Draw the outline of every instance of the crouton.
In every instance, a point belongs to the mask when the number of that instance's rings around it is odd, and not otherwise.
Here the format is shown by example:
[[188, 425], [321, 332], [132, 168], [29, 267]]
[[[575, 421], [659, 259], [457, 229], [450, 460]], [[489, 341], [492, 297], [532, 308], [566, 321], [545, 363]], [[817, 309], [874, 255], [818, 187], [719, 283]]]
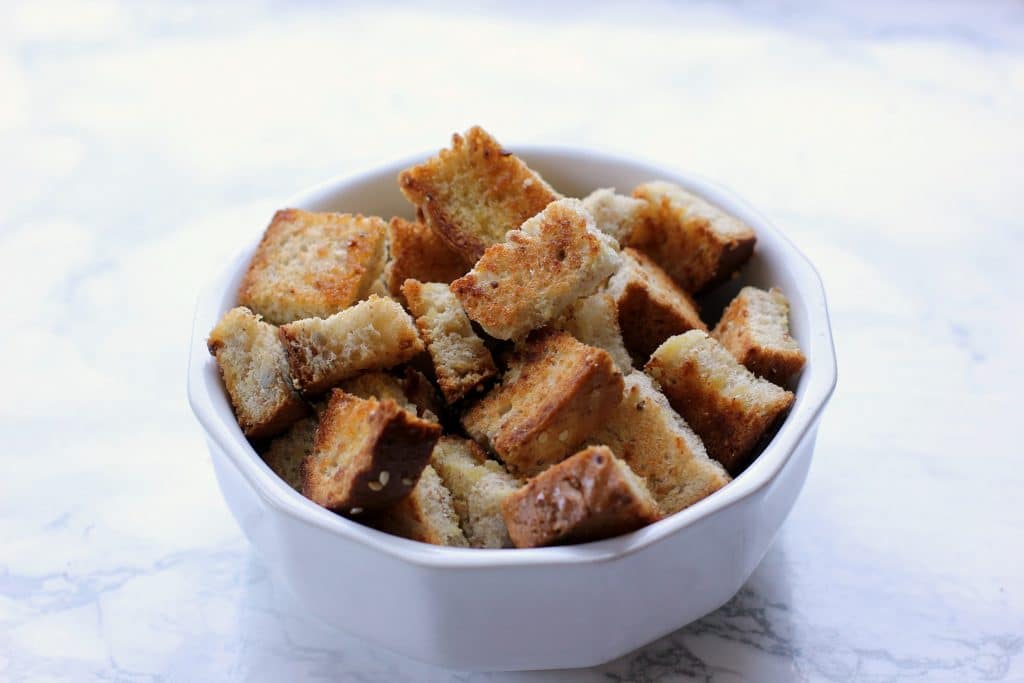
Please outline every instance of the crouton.
[[411, 403], [415, 406], [417, 416], [430, 421], [439, 422], [444, 418], [445, 414], [441, 398], [432, 382], [421, 372], [412, 367], [406, 367], [402, 385], [406, 395]]
[[266, 450], [261, 455], [262, 459], [275, 474], [300, 493], [302, 489], [303, 467], [304, 461], [312, 451], [314, 439], [319, 420], [318, 416], [312, 415], [295, 422], [288, 431], [272, 440]]
[[663, 514], [672, 514], [693, 504], [722, 488], [731, 479], [720, 463], [709, 457], [700, 438], [678, 414], [646, 374], [637, 370], [625, 377], [624, 398], [612, 416], [587, 440], [593, 444], [605, 444], [637, 474], [643, 478]]
[[440, 546], [467, 547], [468, 542], [459, 524], [459, 520], [452, 506], [452, 495], [433, 468], [427, 464], [411, 493], [393, 506], [381, 512], [365, 518], [357, 518], [378, 530], [409, 539]]
[[226, 313], [211, 332], [207, 342], [209, 351], [215, 358], [238, 422], [244, 434], [250, 438], [269, 437], [280, 433], [307, 414], [308, 408], [293, 388], [289, 377], [285, 351], [278, 337], [278, 330], [245, 307], [236, 307]]
[[582, 200], [583, 205], [593, 216], [598, 229], [616, 239], [620, 245], [627, 244], [632, 235], [637, 223], [641, 218], [646, 206], [644, 201], [627, 196], [616, 194], [613, 188], [597, 189]]
[[588, 345], [603, 349], [610, 354], [619, 370], [625, 374], [632, 370], [632, 361], [624, 343], [619, 324], [617, 306], [611, 296], [603, 292], [599, 292], [590, 296], [579, 299], [569, 307], [565, 313], [554, 323], [554, 327], [570, 333], [578, 340]]
[[362, 399], [335, 388], [332, 392], [317, 429], [312, 451], [304, 463], [303, 494], [320, 505], [337, 512], [356, 515], [363, 511], [380, 510], [395, 504], [412, 491], [429, 460], [431, 452], [442, 431], [437, 424], [421, 419], [401, 408], [392, 400]]
[[608, 291], [615, 300], [618, 312], [618, 319], [623, 339], [628, 349], [639, 358], [646, 360], [654, 350], [667, 338], [693, 329], [708, 330], [699, 315], [696, 303], [654, 261], [635, 249], [627, 248], [622, 251], [623, 266], [609, 281]]
[[451, 149], [443, 150], [435, 157], [422, 164], [403, 171], [398, 178], [401, 191], [418, 210], [430, 228], [469, 263], [477, 261], [488, 246], [504, 241], [505, 234], [542, 210], [559, 196], [550, 186], [517, 157], [503, 149], [493, 137], [479, 127], [472, 127], [464, 136], [453, 134]]
[[614, 411], [622, 396], [623, 379], [607, 351], [582, 344], [567, 333], [546, 327], [530, 335], [511, 358], [509, 369], [501, 383], [463, 415], [462, 422], [471, 436], [498, 454], [512, 473], [518, 476], [532, 476], [567, 456]]
[[421, 352], [424, 348], [412, 319], [396, 301], [371, 295], [369, 299], [325, 319], [315, 318], [303, 319], [281, 326], [280, 334], [285, 346], [292, 378], [297, 389], [308, 395], [319, 394], [343, 380], [367, 370], [383, 369], [405, 362]]
[[794, 395], [764, 379], [758, 378], [743, 366], [719, 343], [702, 331], [692, 330], [668, 339], [654, 353], [646, 366], [647, 372], [659, 383], [672, 406], [700, 436], [709, 454], [734, 475], [745, 466], [756, 444], [771, 427], [792, 406]]
[[695, 195], [671, 183], [656, 181], [637, 186], [632, 196], [645, 201], [648, 205], [628, 242], [628, 246], [633, 246], [647, 253], [687, 292], [697, 292], [726, 279], [752, 256], [756, 238], [754, 231], [742, 221]]
[[444, 436], [438, 441], [431, 456], [431, 463], [453, 495], [453, 505], [471, 547], [492, 548], [512, 547], [511, 541], [506, 528], [501, 508], [503, 501], [521, 486], [521, 482], [506, 472], [498, 462], [486, 458], [483, 452], [473, 441], [451, 436]]
[[789, 333], [789, 302], [779, 289], [766, 291], [752, 287], [744, 287], [726, 309], [712, 334], [737, 360], [755, 374], [781, 386], [786, 386], [803, 367], [805, 358], [796, 341]]
[[627, 464], [615, 457], [611, 450], [603, 446], [591, 446], [577, 453], [535, 477], [503, 502], [503, 513], [508, 531], [516, 547], [535, 547], [563, 543], [593, 541], [631, 532], [659, 519], [658, 507], [642, 479], [632, 472]]
[[525, 222], [520, 229], [509, 232], [506, 242], [491, 246], [470, 272], [452, 283], [451, 288], [462, 304], [470, 318], [479, 323], [488, 334], [499, 339], [517, 338], [552, 321], [578, 299], [592, 294], [618, 268], [620, 261], [614, 240], [596, 229], [593, 219], [577, 199], [564, 199], [552, 203], [541, 213]]
[[397, 298], [401, 298], [401, 288], [406, 279], [416, 279], [422, 282], [440, 282], [448, 284], [464, 274], [471, 268], [472, 264], [451, 248], [432, 230], [422, 223], [409, 221], [395, 216], [390, 222], [388, 228], [390, 251], [390, 260], [386, 268], [388, 288], [391, 294]]
[[422, 283], [414, 279], [408, 279], [401, 288], [409, 309], [416, 318], [416, 325], [431, 357], [440, 389], [449, 404], [454, 403], [495, 375], [497, 370], [492, 357], [481, 338], [477, 336], [467, 315], [447, 284], [439, 283]]
[[402, 381], [393, 376], [381, 371], [374, 371], [361, 374], [343, 381], [337, 387], [343, 391], [363, 399], [375, 398], [379, 400], [392, 399], [399, 407], [412, 413], [418, 415], [417, 406], [410, 400], [405, 391]]
[[272, 323], [281, 324], [304, 318], [329, 316], [344, 309], [368, 295], [371, 287], [382, 271], [386, 254], [384, 221], [377, 217], [332, 213], [315, 213], [294, 209], [277, 211], [259, 244], [240, 287], [238, 298], [240, 305], [246, 306]]

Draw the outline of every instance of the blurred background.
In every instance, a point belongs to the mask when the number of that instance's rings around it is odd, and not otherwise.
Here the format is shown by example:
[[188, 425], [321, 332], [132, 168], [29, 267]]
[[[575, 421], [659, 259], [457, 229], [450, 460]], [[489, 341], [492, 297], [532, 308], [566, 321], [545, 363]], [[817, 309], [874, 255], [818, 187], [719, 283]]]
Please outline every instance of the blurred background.
[[594, 147], [675, 165], [725, 183], [773, 219], [818, 266], [829, 294], [840, 366], [840, 387], [821, 426], [817, 456], [802, 497], [759, 571], [734, 601], [706, 619], [601, 670], [562, 673], [563, 680], [792, 680], [1024, 680], [1024, 514], [1014, 496], [1024, 485], [1019, 433], [1023, 296], [1018, 262], [1024, 242], [1024, 5], [1018, 2], [716, 3], [466, 3], [428, 9], [417, 4], [46, 2], [5, 2], [0, 9], [0, 291], [4, 294], [0, 405], [0, 679], [19, 680], [448, 680], [450, 674], [403, 660], [310, 623], [272, 584], [220, 500], [201, 435], [184, 398], [186, 353], [196, 292], [223, 262], [258, 234], [287, 196], [324, 179], [446, 145], [451, 133], [479, 123], [506, 144], [549, 143]]

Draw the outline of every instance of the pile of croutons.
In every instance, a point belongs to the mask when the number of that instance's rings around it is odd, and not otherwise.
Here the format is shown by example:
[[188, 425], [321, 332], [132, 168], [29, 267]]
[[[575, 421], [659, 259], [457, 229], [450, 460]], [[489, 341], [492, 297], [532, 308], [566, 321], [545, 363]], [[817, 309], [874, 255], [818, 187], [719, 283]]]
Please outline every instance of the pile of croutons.
[[238, 292], [238, 307], [227, 312], [208, 338], [240, 427], [273, 472], [316, 504], [379, 530], [431, 544], [480, 548], [529, 547], [590, 541], [629, 532], [690, 506], [726, 485], [750, 460], [795, 399], [786, 388], [803, 367], [804, 357], [789, 331], [789, 304], [780, 291], [743, 287], [710, 333], [694, 297], [731, 277], [753, 255], [756, 237], [750, 226], [671, 182], [645, 182], [626, 197], [602, 188], [582, 199], [566, 198], [480, 128], [473, 128], [435, 157], [398, 175], [399, 188], [415, 209], [416, 220], [285, 209], [276, 213], [255, 253]]

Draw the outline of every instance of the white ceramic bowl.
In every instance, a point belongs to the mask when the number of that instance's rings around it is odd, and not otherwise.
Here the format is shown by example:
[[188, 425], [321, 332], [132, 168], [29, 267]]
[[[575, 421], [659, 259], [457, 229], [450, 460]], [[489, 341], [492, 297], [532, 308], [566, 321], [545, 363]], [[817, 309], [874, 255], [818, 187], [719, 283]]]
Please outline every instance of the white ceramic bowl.
[[[514, 550], [453, 549], [426, 545], [377, 532], [314, 505], [277, 478], [243, 438], [204, 340], [221, 315], [234, 305], [237, 287], [264, 226], [253, 225], [253, 241], [219, 276], [200, 298], [194, 324], [188, 382], [190, 405], [205, 430], [218, 483], [237, 522], [276, 577], [288, 587], [305, 610], [350, 633], [409, 657], [458, 670], [502, 670], [584, 667], [615, 659], [720, 607], [738, 591], [762, 559], [801, 489], [810, 463], [818, 422], [836, 382], [836, 366], [823, 286], [813, 266], [778, 230], [739, 198], [716, 184], [672, 169], [587, 151], [544, 147], [522, 147], [514, 150], [562, 192], [579, 197], [598, 187], [614, 186], [626, 190], [650, 179], [668, 179], [698, 193], [754, 226], [758, 236], [757, 251], [740, 278], [725, 286], [718, 298], [724, 301], [743, 284], [780, 287], [791, 300], [792, 331], [809, 359], [796, 388], [796, 404], [774, 438], [752, 465], [725, 488], [680, 513], [626, 536], [577, 546]], [[293, 198], [287, 205], [312, 210], [348, 211], [387, 216], [412, 213], [397, 187], [396, 175], [419, 157], [344, 179], [333, 180]]]

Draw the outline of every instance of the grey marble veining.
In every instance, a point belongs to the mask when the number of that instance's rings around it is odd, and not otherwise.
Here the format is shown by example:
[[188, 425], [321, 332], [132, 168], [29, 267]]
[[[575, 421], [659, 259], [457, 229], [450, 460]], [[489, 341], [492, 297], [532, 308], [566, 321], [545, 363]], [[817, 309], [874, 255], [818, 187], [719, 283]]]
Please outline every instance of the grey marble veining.
[[[0, 359], [0, 428], [4, 445], [0, 486], [0, 680], [704, 681], [937, 681], [1024, 680], [1024, 451], [1019, 434], [1024, 298], [1019, 262], [1024, 243], [1021, 161], [1024, 157], [1024, 8], [1018, 3], [715, 3], [572, 6], [527, 3], [515, 12], [458, 4], [432, 13], [412, 6], [357, 6], [72, 2], [6, 2], [0, 9], [0, 275], [6, 326]], [[695, 624], [598, 670], [473, 676], [429, 668], [366, 645], [310, 620], [272, 583], [270, 568], [250, 550], [220, 500], [202, 439], [184, 400], [185, 349], [196, 291], [222, 261], [260, 230], [284, 196], [324, 178], [441, 145], [449, 133], [476, 122], [503, 140], [591, 145], [669, 162], [717, 179], [749, 199], [789, 234], [820, 268], [829, 294], [840, 367], [839, 388], [820, 430], [817, 453], [803, 495], [760, 568], [733, 601]]]

